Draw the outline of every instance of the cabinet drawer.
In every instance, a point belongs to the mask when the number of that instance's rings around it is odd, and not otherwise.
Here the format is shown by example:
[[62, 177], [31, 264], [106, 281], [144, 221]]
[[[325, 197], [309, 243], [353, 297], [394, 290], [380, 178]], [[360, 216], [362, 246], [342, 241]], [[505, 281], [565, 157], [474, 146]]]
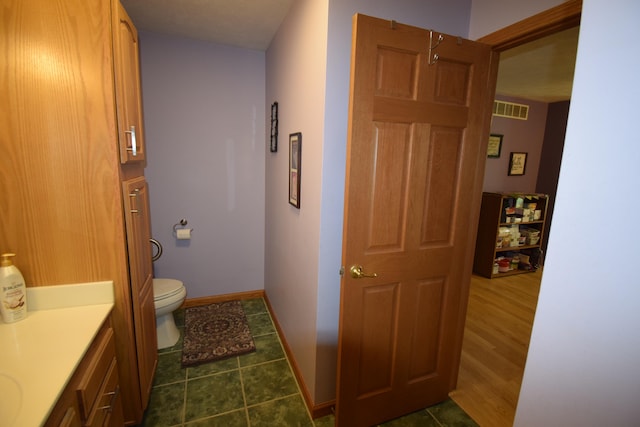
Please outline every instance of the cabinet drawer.
[[109, 317], [102, 326], [84, 356], [52, 411], [44, 427], [75, 427], [95, 425], [120, 427], [124, 425], [122, 402], [119, 391], [118, 365], [115, 355], [115, 338]]
[[99, 334], [90, 350], [83, 361], [86, 367], [82, 371], [76, 390], [76, 394], [79, 402], [81, 418], [86, 421], [90, 419], [93, 412], [100, 402], [100, 392], [104, 389], [104, 385], [112, 365], [115, 366], [115, 346], [113, 336], [113, 330], [110, 328], [105, 328]]
[[122, 410], [121, 408], [122, 404], [120, 393], [116, 359], [114, 358], [110, 367], [106, 378], [101, 389], [94, 409], [90, 416], [86, 421], [85, 425], [91, 427], [120, 426], [124, 424], [123, 420], [121, 416]]
[[74, 394], [70, 393], [64, 393], [55, 406], [50, 416], [44, 425], [46, 427], [80, 427], [82, 426], [78, 411], [78, 405]]
[[58, 427], [82, 427], [77, 413], [74, 407], [69, 407], [65, 413]]

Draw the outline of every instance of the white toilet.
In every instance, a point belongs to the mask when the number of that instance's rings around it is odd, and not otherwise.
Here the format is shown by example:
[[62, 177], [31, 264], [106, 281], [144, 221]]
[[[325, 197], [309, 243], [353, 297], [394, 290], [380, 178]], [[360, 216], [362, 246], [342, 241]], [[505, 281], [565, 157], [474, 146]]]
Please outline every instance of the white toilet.
[[156, 316], [158, 349], [170, 347], [176, 344], [180, 337], [180, 333], [175, 324], [173, 313], [177, 308], [181, 306], [186, 297], [186, 290], [182, 282], [174, 279], [160, 278], [153, 278], [154, 301]]

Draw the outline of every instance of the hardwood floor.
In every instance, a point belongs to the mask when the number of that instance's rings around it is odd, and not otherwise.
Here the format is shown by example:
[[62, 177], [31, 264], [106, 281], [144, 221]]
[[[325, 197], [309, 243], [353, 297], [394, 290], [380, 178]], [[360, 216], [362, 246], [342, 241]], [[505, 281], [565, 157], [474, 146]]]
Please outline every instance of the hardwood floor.
[[470, 295], [457, 389], [450, 393], [451, 398], [472, 418], [482, 427], [503, 427], [512, 426], [523, 374], [538, 297], [542, 272], [540, 270], [534, 273], [517, 275], [493, 279], [473, 275], [470, 290]]

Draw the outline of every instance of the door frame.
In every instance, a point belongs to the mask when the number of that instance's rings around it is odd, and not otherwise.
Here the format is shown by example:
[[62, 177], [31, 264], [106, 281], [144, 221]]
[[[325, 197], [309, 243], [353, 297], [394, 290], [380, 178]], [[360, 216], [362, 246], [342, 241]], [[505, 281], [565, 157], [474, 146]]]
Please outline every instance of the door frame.
[[507, 50], [580, 25], [582, 6], [582, 0], [569, 0], [564, 3], [520, 21], [477, 39], [476, 41], [491, 45], [493, 51], [498, 54]]
[[511, 48], [516, 47], [558, 32], [578, 26], [580, 23], [582, 7], [582, 0], [570, 0], [557, 6], [520, 21], [477, 39], [476, 41], [491, 45], [494, 52], [502, 52]]

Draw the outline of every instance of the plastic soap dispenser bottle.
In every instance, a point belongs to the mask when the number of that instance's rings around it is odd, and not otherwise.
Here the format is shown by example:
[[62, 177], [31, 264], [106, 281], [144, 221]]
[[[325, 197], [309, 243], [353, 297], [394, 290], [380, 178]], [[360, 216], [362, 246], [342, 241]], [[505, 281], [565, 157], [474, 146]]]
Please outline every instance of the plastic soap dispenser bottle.
[[1, 254], [0, 269], [0, 312], [5, 323], [12, 323], [20, 320], [26, 318], [27, 314], [26, 287], [24, 279], [18, 268], [14, 266], [11, 257], [16, 255], [11, 253]]

